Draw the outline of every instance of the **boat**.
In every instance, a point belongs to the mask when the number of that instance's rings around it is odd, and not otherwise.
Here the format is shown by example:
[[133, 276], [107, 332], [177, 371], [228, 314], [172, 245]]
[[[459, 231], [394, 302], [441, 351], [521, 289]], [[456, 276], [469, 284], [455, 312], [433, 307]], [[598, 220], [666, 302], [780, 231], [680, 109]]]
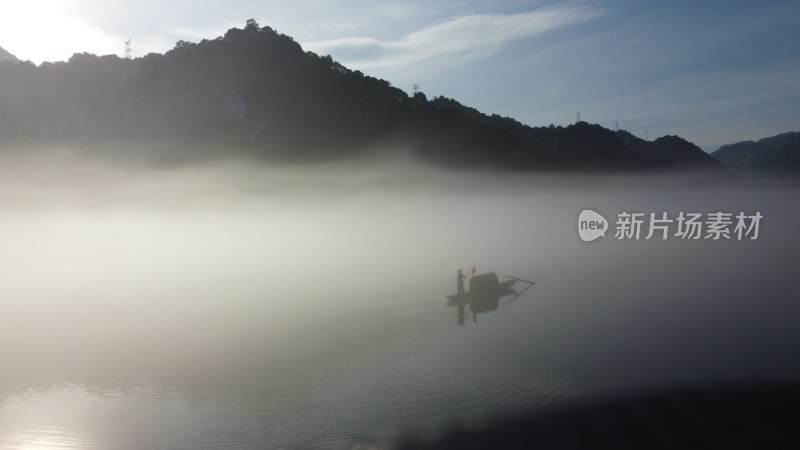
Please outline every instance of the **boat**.
[[[491, 272], [470, 277], [470, 290], [452, 295], [448, 295], [448, 306], [458, 306], [458, 325], [464, 325], [466, 315], [466, 305], [468, 305], [473, 321], [477, 322], [477, 314], [494, 311], [498, 309], [501, 297], [514, 295], [510, 300], [506, 301], [505, 305], [509, 304], [531, 287], [534, 282], [504, 275], [507, 279], [501, 282], [496, 273]], [[517, 281], [529, 284], [521, 291], [517, 293], [513, 288]]]
[[448, 299], [448, 305], [452, 306], [462, 303], [466, 303], [475, 302], [487, 299], [493, 299], [509, 295], [515, 295], [516, 293], [512, 288], [519, 279], [510, 277], [506, 280], [500, 282], [497, 274], [493, 272], [472, 276], [469, 281], [470, 289], [464, 292], [446, 296]]

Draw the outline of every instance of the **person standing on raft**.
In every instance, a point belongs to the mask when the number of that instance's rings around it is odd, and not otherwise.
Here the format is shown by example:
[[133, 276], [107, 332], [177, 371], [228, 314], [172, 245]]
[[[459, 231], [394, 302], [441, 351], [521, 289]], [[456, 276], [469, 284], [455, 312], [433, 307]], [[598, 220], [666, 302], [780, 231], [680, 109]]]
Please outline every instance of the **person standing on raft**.
[[466, 277], [463, 273], [461, 268], [457, 272], [457, 293], [460, 294], [464, 292], [464, 280]]

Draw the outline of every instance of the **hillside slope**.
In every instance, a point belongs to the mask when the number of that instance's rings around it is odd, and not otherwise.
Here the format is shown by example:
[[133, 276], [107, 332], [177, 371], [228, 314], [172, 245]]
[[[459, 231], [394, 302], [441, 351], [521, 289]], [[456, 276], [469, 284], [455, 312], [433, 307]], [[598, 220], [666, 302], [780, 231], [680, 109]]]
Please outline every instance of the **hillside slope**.
[[[424, 161], [450, 167], [478, 167], [529, 170], [612, 170], [634, 171], [673, 167], [670, 163], [630, 150], [611, 130], [581, 122], [567, 127], [529, 127], [513, 119], [484, 114], [443, 96], [429, 100], [422, 92], [411, 97], [388, 82], [346, 68], [329, 57], [306, 52], [293, 39], [250, 21], [243, 29], [230, 29], [224, 36], [194, 44], [180, 41], [172, 51], [126, 60], [113, 55], [76, 54], [65, 63], [0, 63], [0, 90], [5, 93], [7, 108], [29, 132], [17, 133], [38, 141], [124, 154], [132, 152], [147, 159], [189, 161], [200, 158], [243, 155], [269, 160], [311, 162], [354, 157], [382, 152], [408, 152]], [[12, 133], [6, 130], [6, 142]]]

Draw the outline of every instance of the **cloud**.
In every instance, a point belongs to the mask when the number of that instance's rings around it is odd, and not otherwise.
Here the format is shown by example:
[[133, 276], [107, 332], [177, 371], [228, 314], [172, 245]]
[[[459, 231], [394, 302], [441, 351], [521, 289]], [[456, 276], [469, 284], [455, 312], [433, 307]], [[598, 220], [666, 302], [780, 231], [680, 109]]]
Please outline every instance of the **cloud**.
[[323, 54], [330, 54], [349, 65], [363, 69], [399, 69], [407, 66], [420, 64], [445, 66], [489, 56], [511, 41], [532, 37], [565, 26], [589, 21], [600, 16], [603, 11], [585, 6], [550, 8], [514, 14], [477, 14], [460, 16], [408, 34], [398, 40], [382, 40], [369, 37], [351, 37], [304, 44], [308, 49]]

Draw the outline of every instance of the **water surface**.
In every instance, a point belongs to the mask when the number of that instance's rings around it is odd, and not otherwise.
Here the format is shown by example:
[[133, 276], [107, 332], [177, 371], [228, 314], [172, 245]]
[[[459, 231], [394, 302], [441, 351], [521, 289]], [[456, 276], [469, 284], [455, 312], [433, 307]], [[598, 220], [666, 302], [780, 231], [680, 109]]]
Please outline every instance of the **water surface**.
[[[5, 197], [0, 215], [0, 303], [4, 321], [0, 333], [0, 448], [338, 448], [403, 432], [428, 433], [502, 413], [543, 408], [619, 391], [668, 385], [788, 377], [799, 373], [800, 313], [794, 299], [800, 245], [795, 237], [797, 192], [791, 188], [718, 186], [595, 178], [578, 182], [546, 177], [439, 173], [422, 169], [371, 174], [341, 169], [268, 171], [241, 168], [164, 170], [138, 173], [91, 167], [64, 172], [59, 168], [27, 168], [4, 177]], [[760, 211], [765, 216], [759, 240], [720, 242], [648, 241], [622, 242], [610, 237], [588, 245], [577, 240], [574, 222], [580, 209], [589, 206], [613, 216], [620, 211]], [[511, 303], [458, 324], [455, 308], [447, 307], [445, 295], [455, 292], [455, 270], [471, 266], [536, 281], [537, 285]]]

